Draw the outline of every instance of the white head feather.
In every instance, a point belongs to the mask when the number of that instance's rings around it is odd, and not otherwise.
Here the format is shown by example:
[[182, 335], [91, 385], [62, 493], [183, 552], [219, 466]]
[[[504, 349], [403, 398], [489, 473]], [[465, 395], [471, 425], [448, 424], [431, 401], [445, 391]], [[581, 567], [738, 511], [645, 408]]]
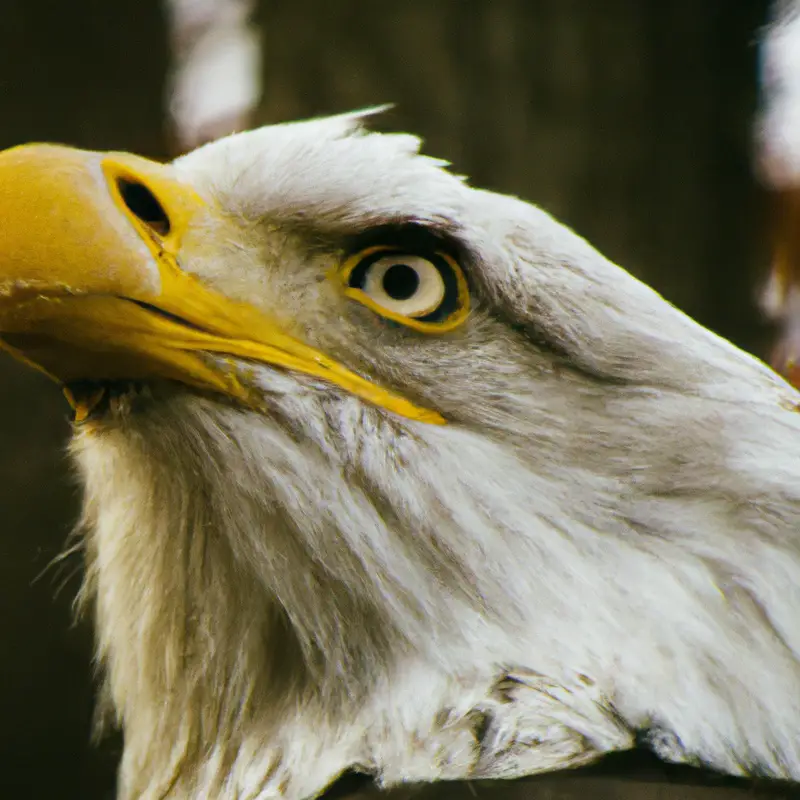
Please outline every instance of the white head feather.
[[[83, 600], [94, 606], [109, 703], [125, 731], [122, 797], [308, 797], [350, 766], [372, 772], [386, 783], [454, 777], [507, 776], [572, 765], [629, 745], [640, 730], [665, 757], [800, 780], [800, 396], [762, 364], [699, 326], [539, 209], [518, 200], [471, 188], [419, 152], [416, 137], [365, 132], [358, 114], [259, 129], [210, 144], [175, 162], [178, 170], [236, 223], [241, 236], [220, 241], [213, 230], [194, 230], [204, 255], [185, 267], [226, 294], [266, 309], [306, 341], [351, 368], [444, 415], [449, 424], [437, 427], [393, 416], [318, 380], [263, 367], [247, 367], [269, 410], [259, 414], [165, 384], [122, 399], [100, 427], [77, 428], [72, 449], [86, 486], [84, 531], [89, 572]], [[376, 229], [428, 229], [457, 249], [472, 286], [474, 311], [465, 326], [439, 337], [386, 325], [372, 311], [340, 296], [324, 277], [353, 243]]]

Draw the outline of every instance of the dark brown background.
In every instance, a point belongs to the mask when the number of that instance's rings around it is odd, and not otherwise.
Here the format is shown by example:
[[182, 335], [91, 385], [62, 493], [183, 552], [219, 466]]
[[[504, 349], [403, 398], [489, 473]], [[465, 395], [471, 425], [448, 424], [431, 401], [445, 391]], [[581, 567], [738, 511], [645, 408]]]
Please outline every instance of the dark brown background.
[[[448, 158], [479, 185], [526, 196], [555, 213], [691, 314], [746, 347], [764, 353], [764, 330], [752, 301], [764, 260], [761, 234], [764, 205], [751, 178], [751, 128], [756, 99], [756, 35], [766, 16], [766, 0], [378, 0], [267, 0], [261, 10], [265, 41], [265, 99], [259, 117], [273, 121], [393, 101], [399, 106], [382, 124], [424, 134], [429, 152]], [[75, 561], [37, 577], [60, 549], [77, 511], [78, 498], [63, 456], [68, 414], [56, 386], [0, 357], [0, 798], [95, 798], [110, 792], [118, 742], [97, 749], [88, 746], [92, 702], [90, 632], [71, 626], [71, 604], [79, 578]], [[161, 110], [167, 55], [161, 9], [154, 0], [3, 0], [0, 29], [0, 147], [31, 140], [55, 140], [92, 148], [130, 149], [155, 157], [170, 155]], [[581, 783], [540, 784], [538, 797], [710, 798], [717, 790], [675, 790], [587, 778]], [[719, 797], [741, 796], [730, 788]]]

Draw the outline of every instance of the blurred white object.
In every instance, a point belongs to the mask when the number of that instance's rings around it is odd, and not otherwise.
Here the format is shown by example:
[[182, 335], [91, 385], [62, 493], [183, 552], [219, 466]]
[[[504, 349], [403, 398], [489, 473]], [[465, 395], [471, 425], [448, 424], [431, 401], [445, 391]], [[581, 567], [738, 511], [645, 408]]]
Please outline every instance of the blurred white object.
[[169, 15], [173, 63], [169, 91], [168, 106], [178, 144], [182, 149], [190, 149], [226, 134], [247, 127], [261, 94], [261, 45], [259, 32], [251, 20], [256, 0], [166, 0]]
[[763, 178], [772, 188], [780, 188], [800, 182], [800, 2], [796, 0], [779, 0], [773, 4], [773, 22], [767, 30], [761, 46], [763, 103], [759, 128], [757, 133], [758, 163]]
[[770, 193], [772, 231], [770, 271], [759, 298], [762, 311], [777, 324], [777, 333], [770, 356], [771, 365], [796, 386], [800, 386], [800, 0], [776, 0], [772, 6], [772, 22], [765, 32], [761, 47], [762, 71], [762, 107], [756, 131], [756, 160], [760, 176]]

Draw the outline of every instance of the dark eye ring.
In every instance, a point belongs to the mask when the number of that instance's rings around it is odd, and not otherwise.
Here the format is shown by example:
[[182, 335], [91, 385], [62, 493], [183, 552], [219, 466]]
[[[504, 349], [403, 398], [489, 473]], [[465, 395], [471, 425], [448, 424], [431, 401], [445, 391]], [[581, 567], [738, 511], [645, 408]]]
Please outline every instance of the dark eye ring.
[[452, 329], [463, 322], [469, 312], [469, 295], [465, 278], [457, 262], [445, 253], [437, 252], [424, 254], [408, 252], [388, 247], [372, 247], [347, 260], [340, 273], [345, 285], [345, 293], [385, 317], [425, 332], [439, 332]]

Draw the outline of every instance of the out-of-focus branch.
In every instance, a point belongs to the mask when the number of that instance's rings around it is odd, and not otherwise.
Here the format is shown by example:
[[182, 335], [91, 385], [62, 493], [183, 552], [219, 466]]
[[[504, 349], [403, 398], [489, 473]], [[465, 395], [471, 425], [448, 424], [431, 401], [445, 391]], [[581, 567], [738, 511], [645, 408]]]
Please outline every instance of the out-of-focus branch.
[[187, 150], [231, 132], [248, 127], [261, 94], [261, 38], [251, 19], [256, 0], [166, 0], [170, 28], [172, 53], [172, 70], [168, 87], [168, 107], [178, 150]]

